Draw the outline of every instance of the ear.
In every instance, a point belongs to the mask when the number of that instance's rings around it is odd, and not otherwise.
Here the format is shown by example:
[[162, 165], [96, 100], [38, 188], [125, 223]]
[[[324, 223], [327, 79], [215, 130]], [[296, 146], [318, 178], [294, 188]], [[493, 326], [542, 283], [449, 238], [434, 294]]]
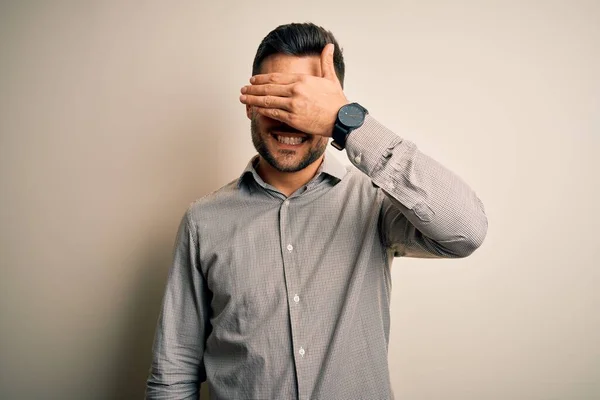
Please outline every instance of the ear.
[[246, 113], [248, 118], [251, 119], [252, 119], [252, 107], [249, 105], [247, 104], [245, 105], [246, 109]]

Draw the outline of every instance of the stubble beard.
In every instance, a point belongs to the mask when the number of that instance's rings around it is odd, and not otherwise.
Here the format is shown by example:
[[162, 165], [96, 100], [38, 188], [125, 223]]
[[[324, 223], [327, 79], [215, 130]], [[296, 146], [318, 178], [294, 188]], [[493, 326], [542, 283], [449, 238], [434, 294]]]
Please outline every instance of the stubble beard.
[[[317, 144], [310, 147], [304, 157], [294, 164], [284, 164], [278, 161], [274, 154], [269, 150], [265, 141], [262, 136], [260, 127], [256, 117], [251, 118], [251, 133], [253, 145], [261, 157], [267, 161], [273, 168], [280, 172], [287, 172], [291, 173], [300, 171], [307, 167], [319, 159], [326, 150], [327, 142], [326, 138], [319, 138]], [[292, 150], [278, 150], [279, 154], [284, 156], [285, 159], [290, 159], [294, 157], [297, 151]], [[270, 135], [270, 133], [265, 133], [265, 135]]]

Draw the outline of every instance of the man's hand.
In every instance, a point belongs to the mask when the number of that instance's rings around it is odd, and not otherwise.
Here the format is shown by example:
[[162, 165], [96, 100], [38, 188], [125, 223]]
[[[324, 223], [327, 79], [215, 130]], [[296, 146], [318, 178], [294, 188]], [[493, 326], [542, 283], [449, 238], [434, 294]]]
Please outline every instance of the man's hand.
[[251, 85], [245, 86], [241, 89], [242, 94], [239, 100], [244, 104], [252, 106], [259, 114], [282, 122], [302, 132], [323, 136], [330, 137], [340, 108], [349, 103], [336, 75], [333, 60], [334, 44], [327, 44], [320, 55], [321, 63], [322, 77], [302, 74], [291, 74], [277, 73], [257, 75], [251, 78]]

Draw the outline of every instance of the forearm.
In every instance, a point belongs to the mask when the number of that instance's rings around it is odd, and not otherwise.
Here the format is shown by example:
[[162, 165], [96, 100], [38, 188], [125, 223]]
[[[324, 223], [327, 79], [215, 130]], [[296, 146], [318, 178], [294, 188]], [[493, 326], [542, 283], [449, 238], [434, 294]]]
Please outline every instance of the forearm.
[[350, 161], [359, 169], [370, 177], [375, 185], [381, 188], [395, 209], [404, 216], [416, 230], [411, 232], [404, 223], [388, 223], [388, 236], [426, 248], [434, 256], [463, 257], [469, 255], [482, 243], [487, 231], [487, 220], [482, 203], [472, 189], [455, 174], [430, 157], [420, 152], [413, 143], [400, 137], [386, 128], [369, 115], [364, 124], [349, 136], [346, 147]]

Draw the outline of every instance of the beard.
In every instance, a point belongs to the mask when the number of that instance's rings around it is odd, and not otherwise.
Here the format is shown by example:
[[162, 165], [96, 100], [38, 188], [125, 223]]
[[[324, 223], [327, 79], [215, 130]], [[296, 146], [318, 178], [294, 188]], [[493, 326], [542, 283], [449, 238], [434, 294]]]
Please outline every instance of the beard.
[[[268, 147], [265, 137], [272, 135], [269, 131], [262, 131], [258, 118], [254, 115], [251, 119], [251, 133], [253, 145], [261, 157], [270, 165], [279, 172], [287, 172], [291, 173], [300, 171], [315, 162], [322, 156], [326, 149], [327, 143], [327, 138], [309, 135], [309, 140], [313, 142], [304, 156], [298, 160], [294, 161], [298, 152], [297, 150], [293, 150], [281, 149], [277, 150], [278, 158]], [[276, 127], [278, 131], [293, 131], [290, 127], [285, 125], [281, 125]]]

